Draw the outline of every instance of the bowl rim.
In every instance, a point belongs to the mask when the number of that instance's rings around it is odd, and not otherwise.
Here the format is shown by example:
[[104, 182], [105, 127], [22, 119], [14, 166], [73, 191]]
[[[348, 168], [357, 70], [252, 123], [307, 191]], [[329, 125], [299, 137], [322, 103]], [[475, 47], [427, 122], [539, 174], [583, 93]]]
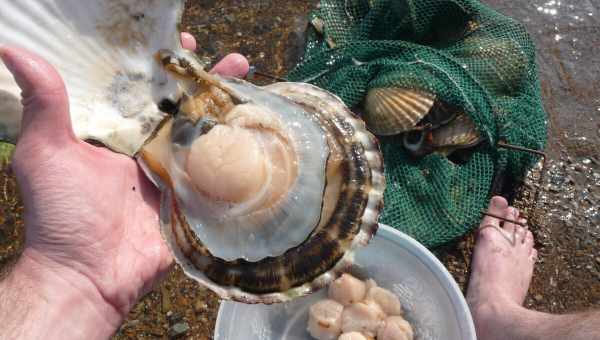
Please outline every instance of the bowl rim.
[[[423, 263], [438, 280], [443, 285], [457, 317], [460, 320], [459, 325], [462, 335], [467, 337], [461, 340], [476, 340], [475, 328], [471, 313], [464, 296], [457, 283], [445, 267], [433, 253], [413, 238], [406, 234], [385, 224], [380, 223], [376, 235], [401, 246], [406, 250], [411, 253]], [[237, 303], [230, 301], [222, 301], [219, 307], [214, 330], [213, 336], [215, 340], [223, 339], [219, 336], [222, 325], [224, 310], [226, 306], [231, 304], [234, 309]]]

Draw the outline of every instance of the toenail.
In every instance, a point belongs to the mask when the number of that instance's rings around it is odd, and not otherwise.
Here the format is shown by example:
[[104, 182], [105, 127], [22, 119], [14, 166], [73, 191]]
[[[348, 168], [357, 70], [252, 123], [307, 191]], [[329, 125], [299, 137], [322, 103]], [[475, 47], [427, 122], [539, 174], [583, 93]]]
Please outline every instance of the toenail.
[[507, 206], [507, 202], [506, 201], [503, 197], [499, 196], [495, 196], [492, 200], [492, 205], [497, 208], [502, 209], [506, 207]]

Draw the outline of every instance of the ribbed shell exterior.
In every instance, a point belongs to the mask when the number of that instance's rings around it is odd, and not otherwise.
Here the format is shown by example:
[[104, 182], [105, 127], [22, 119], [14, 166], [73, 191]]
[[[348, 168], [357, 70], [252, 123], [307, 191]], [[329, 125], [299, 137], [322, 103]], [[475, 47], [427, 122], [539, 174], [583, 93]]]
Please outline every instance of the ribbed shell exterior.
[[426, 116], [434, 104], [435, 96], [421, 91], [414, 90], [403, 88], [389, 87], [391, 88], [376, 88], [369, 90], [364, 101], [364, 113], [363, 118], [367, 125], [370, 131], [377, 135], [387, 136], [399, 134], [413, 129], [418, 122]]
[[457, 115], [457, 117], [449, 123], [439, 128], [432, 131], [431, 146], [435, 148], [452, 147], [468, 147], [477, 144], [482, 139], [474, 123], [466, 114], [462, 113]]
[[[191, 230], [165, 181], [154, 177], [163, 190], [161, 209], [162, 232], [177, 261], [186, 273], [214, 291], [222, 298], [247, 303], [278, 303], [311, 293], [328, 284], [352, 263], [354, 249], [367, 244], [377, 229], [378, 217], [383, 206], [383, 193], [386, 185], [383, 170], [383, 161], [376, 138], [366, 130], [364, 123], [345, 107], [339, 98], [312, 85], [297, 83], [277, 83], [264, 89], [290, 99], [290, 105], [296, 103], [317, 120], [330, 136], [328, 143], [337, 145], [344, 155], [340, 170], [344, 184], [337, 199], [335, 211], [327, 221], [322, 221], [305, 242], [280, 256], [266, 258], [257, 262], [238, 260], [228, 262], [213, 256]], [[238, 83], [242, 80], [227, 80]], [[146, 169], [147, 164], [140, 160]]]

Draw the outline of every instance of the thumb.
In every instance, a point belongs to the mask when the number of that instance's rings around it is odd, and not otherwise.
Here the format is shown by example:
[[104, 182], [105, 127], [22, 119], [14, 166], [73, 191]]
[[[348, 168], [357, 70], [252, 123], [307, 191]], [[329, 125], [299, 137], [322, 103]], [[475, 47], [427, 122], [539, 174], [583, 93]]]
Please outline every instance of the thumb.
[[0, 57], [15, 79], [22, 91], [23, 115], [21, 129], [20, 141], [25, 142], [29, 139], [34, 138], [39, 142], [40, 137], [46, 143], [62, 142], [68, 139], [75, 139], [71, 126], [68, 99], [64, 82], [54, 67], [53, 67], [40, 57], [23, 49], [12, 47], [1, 47], [0, 52]]

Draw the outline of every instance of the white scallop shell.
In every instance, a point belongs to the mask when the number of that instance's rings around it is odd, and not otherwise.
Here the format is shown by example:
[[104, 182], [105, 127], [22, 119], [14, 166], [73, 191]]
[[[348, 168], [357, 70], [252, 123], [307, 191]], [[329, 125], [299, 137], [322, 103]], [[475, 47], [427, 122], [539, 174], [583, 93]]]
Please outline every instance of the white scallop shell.
[[[26, 48], [42, 56], [56, 68], [64, 80], [69, 94], [72, 123], [75, 134], [82, 139], [92, 139], [103, 143], [112, 149], [130, 155], [135, 154], [163, 117], [156, 104], [163, 98], [172, 97], [176, 88], [172, 82], [168, 81], [164, 72], [153, 60], [152, 55], [160, 48], [181, 49], [177, 27], [183, 7], [183, 0], [19, 0], [15, 1], [2, 1], [0, 16], [0, 45], [12, 45]], [[0, 62], [0, 97], [5, 104], [0, 104], [0, 138], [15, 142], [19, 129], [20, 105], [15, 105], [21, 93], [7, 69]]]

